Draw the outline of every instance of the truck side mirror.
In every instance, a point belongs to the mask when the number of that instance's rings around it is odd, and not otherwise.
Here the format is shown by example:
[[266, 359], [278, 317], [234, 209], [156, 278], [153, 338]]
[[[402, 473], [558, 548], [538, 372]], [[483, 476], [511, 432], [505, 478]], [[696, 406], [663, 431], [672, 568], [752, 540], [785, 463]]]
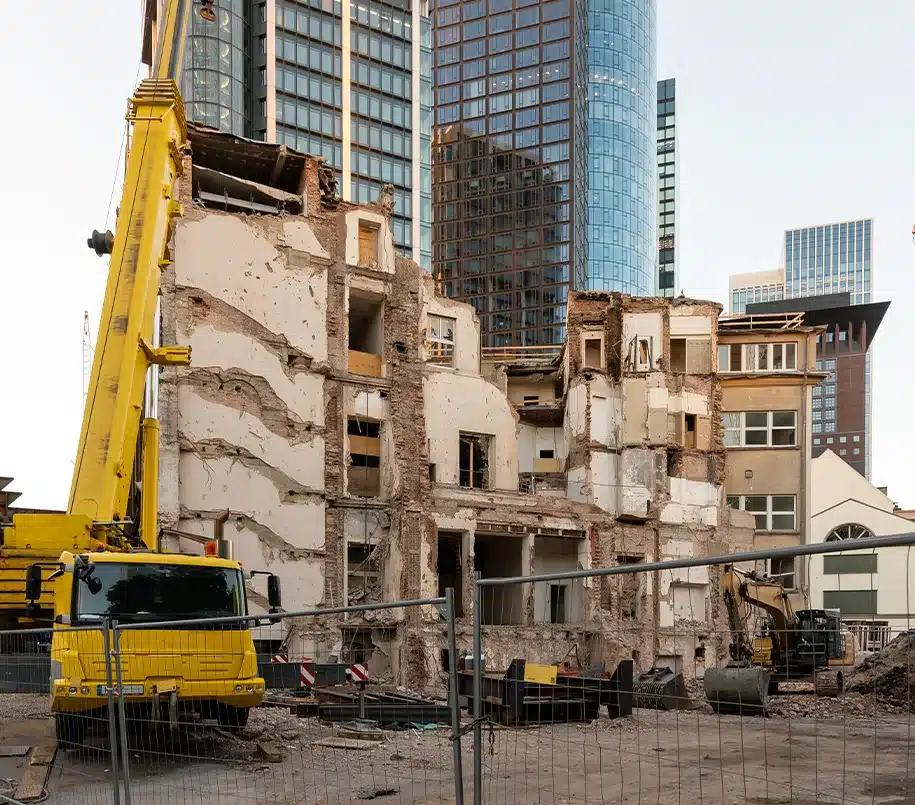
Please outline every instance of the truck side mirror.
[[281, 586], [279, 577], [273, 574], [269, 574], [267, 580], [267, 594], [270, 613], [278, 612], [281, 607]]
[[25, 586], [25, 596], [28, 601], [35, 602], [41, 597], [42, 587], [41, 567], [37, 564], [32, 564], [27, 568]]

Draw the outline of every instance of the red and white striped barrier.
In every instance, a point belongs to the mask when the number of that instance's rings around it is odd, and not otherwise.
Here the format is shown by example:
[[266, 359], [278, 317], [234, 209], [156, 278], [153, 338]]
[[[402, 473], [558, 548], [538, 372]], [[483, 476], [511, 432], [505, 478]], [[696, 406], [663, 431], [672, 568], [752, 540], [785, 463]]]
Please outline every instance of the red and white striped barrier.
[[277, 654], [272, 657], [271, 664], [284, 664], [288, 662], [288, 655], [282, 654]]
[[350, 678], [350, 682], [360, 683], [368, 681], [369, 676], [367, 668], [364, 664], [360, 664], [352, 664], [347, 670], [347, 674]]
[[309, 663], [303, 662], [300, 667], [300, 679], [302, 686], [309, 688], [315, 685], [316, 675], [314, 670]]

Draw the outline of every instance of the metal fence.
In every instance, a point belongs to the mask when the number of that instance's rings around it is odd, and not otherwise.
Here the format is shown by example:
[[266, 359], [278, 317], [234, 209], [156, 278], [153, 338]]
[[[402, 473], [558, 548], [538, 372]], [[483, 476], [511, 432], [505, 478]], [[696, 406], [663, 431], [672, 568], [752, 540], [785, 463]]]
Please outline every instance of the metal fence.
[[[820, 554], [903, 545], [906, 562], [914, 534], [843, 543], [832, 543], [714, 557], [699, 557], [512, 578], [475, 579], [473, 671], [458, 674], [464, 691], [471, 691], [475, 718], [474, 803], [679, 803], [793, 805], [915, 802], [915, 720], [915, 635], [905, 622], [891, 627], [881, 621], [883, 651], [860, 653], [862, 619], [855, 620], [855, 630], [840, 629], [835, 653], [843, 657], [815, 674], [805, 660], [813, 646], [802, 643], [783, 663], [771, 650], [797, 639], [796, 625], [787, 630], [775, 614], [741, 604], [736, 618], [729, 619], [721, 592], [723, 565], [764, 572], [770, 560], [795, 556], [808, 566]], [[740, 685], [723, 692], [721, 666], [743, 662]], [[853, 646], [859, 652], [854, 665], [843, 664]], [[808, 608], [797, 590], [793, 609]]]
[[[714, 557], [701, 557], [505, 579], [476, 578], [471, 630], [455, 620], [454, 596], [271, 615], [57, 629], [37, 630], [0, 633], [0, 801], [127, 805], [178, 803], [359, 803], [377, 798], [387, 803], [586, 803], [799, 805], [915, 802], [913, 714], [915, 707], [915, 636], [906, 620], [850, 619], [846, 645], [859, 651], [855, 666], [833, 665], [824, 679], [788, 666], [776, 692], [758, 680], [765, 705], [707, 693], [704, 678], [733, 659], [766, 663], [766, 650], [790, 637], [771, 616], [744, 608], [729, 621], [721, 590], [723, 565], [761, 569], [773, 558], [878, 549], [915, 543], [912, 535]], [[753, 658], [737, 649], [752, 642]]]
[[[56, 802], [160, 805], [166, 803], [351, 803], [383, 797], [386, 803], [463, 801], [460, 742], [451, 740], [461, 722], [454, 685], [456, 655], [453, 595], [449, 589], [445, 597], [246, 617], [110, 624], [84, 629], [57, 629], [52, 651], [50, 630], [0, 633], [0, 770], [13, 743], [27, 745], [23, 757], [11, 757], [0, 801], [33, 802], [47, 797]], [[423, 635], [449, 646], [447, 668], [423, 643]], [[63, 653], [79, 658], [79, 679], [67, 678]], [[40, 781], [31, 771], [29, 764], [44, 764]]]

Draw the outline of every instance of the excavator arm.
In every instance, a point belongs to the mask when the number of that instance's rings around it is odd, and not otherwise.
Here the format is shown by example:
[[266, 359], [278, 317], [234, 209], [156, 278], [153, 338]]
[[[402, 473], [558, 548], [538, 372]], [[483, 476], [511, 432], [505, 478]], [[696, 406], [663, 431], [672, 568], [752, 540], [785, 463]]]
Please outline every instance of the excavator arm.
[[759, 577], [754, 573], [739, 570], [728, 564], [724, 571], [722, 581], [723, 592], [728, 610], [729, 626], [732, 632], [742, 643], [746, 647], [748, 654], [753, 651], [744, 624], [744, 620], [739, 613], [741, 603], [756, 607], [764, 612], [772, 619], [775, 642], [782, 647], [785, 643], [787, 635], [797, 626], [797, 619], [784, 588], [779, 582]]

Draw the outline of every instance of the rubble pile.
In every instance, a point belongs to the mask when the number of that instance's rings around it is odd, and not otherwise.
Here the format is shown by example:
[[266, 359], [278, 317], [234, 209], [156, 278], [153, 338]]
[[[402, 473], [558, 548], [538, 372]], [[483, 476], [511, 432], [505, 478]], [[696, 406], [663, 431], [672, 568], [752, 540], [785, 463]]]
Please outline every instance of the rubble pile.
[[884, 704], [902, 708], [915, 710], [915, 630], [911, 630], [898, 636], [881, 650], [867, 657], [853, 672], [847, 686], [848, 690], [877, 697]]

